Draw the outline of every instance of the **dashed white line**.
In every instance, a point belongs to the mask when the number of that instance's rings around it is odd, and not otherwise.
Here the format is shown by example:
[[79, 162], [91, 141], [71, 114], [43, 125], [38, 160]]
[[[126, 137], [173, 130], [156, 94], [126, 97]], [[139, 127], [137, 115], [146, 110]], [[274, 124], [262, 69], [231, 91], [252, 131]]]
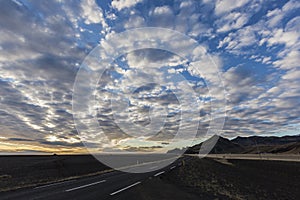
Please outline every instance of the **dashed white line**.
[[176, 168], [176, 166], [173, 166], [169, 169], [173, 170], [172, 169]]
[[105, 182], [106, 182], [106, 180], [102, 180], [102, 181], [95, 182], [90, 184], [85, 185], [70, 189], [64, 191], [69, 192], [80, 189], [91, 186]]
[[165, 173], [165, 171], [161, 171], [163, 172], [160, 172], [154, 175], [156, 177], [164, 173]]
[[48, 187], [62, 184], [67, 183], [73, 182], [76, 180], [70, 180], [68, 181], [58, 182], [46, 185], [39, 186], [34, 188], [35, 189], [39, 189]]
[[154, 166], [152, 167], [148, 168], [150, 169], [154, 169], [158, 167], [159, 166]]
[[133, 184], [124, 188], [110, 194], [110, 196], [111, 196], [115, 195], [123, 191], [135, 186], [141, 183], [142, 182], [137, 182]]

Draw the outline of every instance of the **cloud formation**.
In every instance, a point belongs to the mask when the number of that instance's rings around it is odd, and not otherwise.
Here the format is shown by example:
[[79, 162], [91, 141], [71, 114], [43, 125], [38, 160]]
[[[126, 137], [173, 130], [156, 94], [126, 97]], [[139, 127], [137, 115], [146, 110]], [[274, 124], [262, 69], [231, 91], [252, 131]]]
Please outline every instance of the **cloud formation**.
[[[0, 152], [14, 151], [15, 145], [22, 144], [18, 152], [33, 150], [48, 152], [54, 151], [58, 147], [65, 152], [85, 152], [73, 121], [72, 110], [73, 84], [78, 70], [83, 60], [94, 47], [115, 34], [128, 29], [152, 26], [171, 29], [187, 35], [198, 41], [204, 51], [211, 54], [220, 72], [227, 95], [226, 121], [222, 134], [228, 137], [234, 137], [238, 135], [279, 134], [299, 126], [300, 102], [300, 62], [299, 15], [300, 3], [295, 0], [286, 0], [271, 4], [260, 0], [250, 1], [246, 0], [230, 2], [217, 0], [211, 1], [177, 1], [124, 0], [108, 2], [90, 0], [86, 1], [73, 0], [68, 2], [15, 0], [2, 2], [0, 9], [0, 130], [1, 141]], [[210, 102], [218, 99], [219, 91], [207, 87], [208, 82], [216, 78], [215, 74], [210, 74], [211, 66], [205, 62], [201, 69], [206, 73], [198, 73], [190, 67], [190, 63], [176, 55], [161, 50], [146, 49], [125, 54], [112, 64], [99, 82], [96, 94], [99, 106], [93, 108], [103, 132], [109, 135], [108, 140], [103, 140], [101, 145], [89, 141], [89, 145], [96, 150], [125, 149], [131, 151], [144, 151], [165, 149], [163, 143], [169, 143], [180, 126], [188, 128], [189, 124], [180, 124], [180, 112], [189, 110], [194, 106], [199, 106], [199, 117], [190, 122], [200, 122], [198, 133], [199, 138], [191, 142], [199, 142], [209, 127], [211, 107]], [[121, 94], [134, 85], [138, 86], [128, 98], [130, 105], [128, 109], [129, 115], [120, 114], [120, 120], [129, 121], [144, 127], [151, 122], [149, 114], [154, 106], [153, 117], [167, 115], [163, 128], [150, 138], [133, 138], [120, 129], [114, 121], [114, 113], [110, 106], [113, 93]], [[199, 96], [199, 105], [182, 106], [171, 91], [177, 89], [187, 87], [179, 77], [183, 77]], [[142, 84], [146, 81], [151, 82], [169, 81], [168, 88], [155, 84]], [[172, 45], [185, 52], [186, 46], [179, 41]], [[188, 135], [175, 143], [179, 148], [186, 144], [182, 141], [190, 139]], [[132, 39], [120, 41], [125, 47]], [[155, 63], [158, 69], [148, 67]]]

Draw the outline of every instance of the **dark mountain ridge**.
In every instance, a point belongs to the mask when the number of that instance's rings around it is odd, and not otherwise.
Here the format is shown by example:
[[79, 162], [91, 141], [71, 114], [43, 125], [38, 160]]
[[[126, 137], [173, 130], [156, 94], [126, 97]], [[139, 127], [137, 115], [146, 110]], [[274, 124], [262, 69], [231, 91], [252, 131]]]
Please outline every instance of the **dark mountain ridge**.
[[262, 145], [281, 145], [290, 143], [295, 142], [299, 142], [300, 140], [300, 135], [296, 135], [294, 136], [284, 136], [280, 137], [272, 136], [259, 136], [241, 137], [239, 136], [230, 141], [232, 141], [233, 142], [243, 146]]
[[[246, 154], [269, 153], [292, 154], [300, 154], [300, 135], [276, 137], [277, 136], [259, 136], [241, 137], [239, 136], [231, 140], [220, 136], [218, 137], [216, 135], [205, 141], [205, 144], [217, 139], [216, 143], [210, 151], [210, 154], [222, 154], [229, 153]], [[184, 152], [187, 154], [198, 154], [203, 144], [203, 142], [187, 148], [170, 150], [168, 153], [177, 153]]]
[[[210, 151], [210, 153], [216, 154], [229, 153], [237, 153], [241, 152], [245, 150], [241, 145], [231, 142], [229, 139], [221, 137], [219, 137], [216, 143]], [[202, 143], [195, 145], [187, 149], [185, 153], [190, 154], [192, 154], [199, 153], [199, 149], [200, 151], [202, 144], [203, 146], [203, 141]], [[219, 136], [213, 136], [213, 137], [205, 141], [207, 143], [211, 142], [214, 138]]]

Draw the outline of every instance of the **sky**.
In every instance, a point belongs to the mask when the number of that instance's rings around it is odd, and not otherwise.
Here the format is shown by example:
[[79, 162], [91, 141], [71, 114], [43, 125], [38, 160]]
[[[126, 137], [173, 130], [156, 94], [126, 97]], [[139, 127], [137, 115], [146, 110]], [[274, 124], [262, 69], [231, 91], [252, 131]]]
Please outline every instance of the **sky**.
[[[296, 0], [230, 0], [200, 0], [194, 1], [164, 0], [160, 1], [144, 0], [126, 0], [110, 1], [106, 0], [64, 1], [13, 0], [1, 2], [0, 15], [0, 154], [17, 153], [87, 153], [86, 144], [92, 152], [126, 151], [161, 152], [177, 147], [183, 147], [197, 143], [208, 137], [207, 132], [214, 117], [211, 113], [214, 105], [219, 105], [220, 95], [224, 91], [226, 103], [224, 107], [224, 127], [217, 133], [230, 139], [237, 136], [272, 135], [278, 136], [299, 134], [300, 126], [300, 15], [300, 2]], [[171, 52], [159, 49], [140, 49], [119, 56], [106, 69], [105, 73], [97, 84], [94, 94], [97, 105], [90, 108], [99, 123], [93, 134], [87, 131], [88, 122], [81, 127], [73, 119], [72, 101], [76, 76], [84, 60], [96, 46], [105, 44], [105, 41], [124, 31], [145, 27], [152, 27], [168, 29], [187, 36], [197, 42], [204, 52], [212, 58], [215, 66], [204, 62], [199, 74], [189, 61]], [[218, 76], [209, 72], [215, 67], [222, 82], [223, 91], [214, 90], [214, 85], [209, 83]], [[190, 88], [193, 90], [189, 102], [182, 104], [176, 95], [177, 90], [185, 91], [186, 96]], [[190, 132], [176, 139], [176, 133], [182, 127], [186, 130], [190, 130], [194, 124], [199, 125], [195, 134]], [[133, 35], [119, 42], [125, 47], [133, 42], [137, 35]], [[188, 51], [181, 40], [176, 42], [174, 48]], [[122, 102], [129, 103], [128, 107], [118, 110]], [[92, 66], [84, 66], [84, 70], [90, 72], [94, 70]], [[157, 36], [166, 36], [157, 31]], [[114, 110], [110, 105], [119, 105]]]

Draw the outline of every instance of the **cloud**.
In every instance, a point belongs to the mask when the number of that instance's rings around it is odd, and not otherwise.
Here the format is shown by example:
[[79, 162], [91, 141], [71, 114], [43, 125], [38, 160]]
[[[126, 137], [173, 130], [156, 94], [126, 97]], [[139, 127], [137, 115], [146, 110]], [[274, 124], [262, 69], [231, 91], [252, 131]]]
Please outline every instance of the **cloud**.
[[155, 7], [153, 11], [150, 11], [150, 17], [149, 24], [153, 26], [158, 26], [168, 28], [173, 28], [174, 23], [171, 21], [173, 21], [175, 16], [174, 15], [172, 9], [168, 6], [162, 6], [160, 7]]
[[267, 42], [269, 46], [271, 46], [277, 44], [283, 44], [287, 46], [287, 47], [292, 46], [297, 43], [297, 42], [299, 38], [299, 33], [295, 32], [286, 32], [282, 29], [276, 29], [278, 30], [274, 30], [273, 33], [272, 37], [269, 38]]
[[125, 21], [124, 28], [128, 29], [133, 28], [139, 28], [145, 26], [145, 19], [143, 17], [136, 15], [132, 15], [126, 23]]
[[143, 0], [113, 0], [111, 4], [113, 8], [114, 8], [120, 11], [121, 10], [122, 10], [126, 8], [130, 8], [134, 6], [139, 3], [143, 2]]
[[229, 35], [225, 37], [222, 41], [219, 42], [218, 48], [225, 47], [227, 51], [228, 50], [233, 53], [240, 53], [242, 48], [250, 46], [255, 44], [257, 40], [255, 33], [255, 27], [246, 27], [244, 28], [239, 30], [233, 33], [229, 33]]
[[102, 9], [98, 6], [95, 0], [88, 0], [81, 3], [81, 5], [82, 11], [81, 16], [85, 18], [85, 22], [86, 24], [95, 23], [101, 23], [105, 28], [107, 25], [104, 18]]
[[255, 71], [245, 67], [245, 66], [240, 65], [240, 66], [230, 68], [230, 69], [223, 74], [225, 85], [226, 88], [229, 94], [229, 102], [235, 105], [240, 103], [243, 101], [247, 101], [248, 99], [252, 99], [258, 96], [259, 94], [264, 92], [264, 88], [257, 87], [258, 84], [263, 82], [265, 80], [261, 80], [256, 76]]
[[[208, 52], [215, 62], [225, 88], [227, 103], [227, 116], [223, 134], [231, 138], [237, 135], [252, 135], [285, 130], [292, 124], [299, 124], [299, 70], [299, 17], [295, 14], [299, 7], [299, 2], [294, 0], [271, 5], [266, 2], [245, 0], [241, 1], [158, 1], [122, 0], [109, 3], [89, 0], [61, 2], [57, 1], [4, 1], [0, 9], [0, 94], [0, 115], [1, 137], [5, 138], [1, 144], [0, 149], [7, 151], [17, 147], [19, 152], [35, 149], [42, 152], [52, 152], [56, 146], [64, 152], [84, 151], [81, 140], [92, 149], [99, 150], [160, 151], [168, 146], [160, 144], [171, 144], [180, 126], [189, 131], [195, 122], [200, 122], [197, 137], [201, 140], [209, 127], [212, 101], [219, 102], [223, 91], [213, 85], [218, 78], [208, 60], [203, 60]], [[171, 47], [181, 52], [191, 52], [190, 60], [202, 60], [196, 71], [192, 63], [167, 51], [148, 49], [131, 52], [116, 59], [99, 81], [95, 95], [97, 103], [90, 107], [91, 113], [96, 116], [101, 128], [78, 135], [73, 122], [72, 109], [72, 87], [79, 67], [86, 55], [98, 44], [124, 30], [149, 26], [167, 28], [183, 33], [197, 40], [201, 47], [190, 50], [190, 45], [181, 41], [172, 41]], [[136, 134], [136, 138], [127, 133], [116, 123], [114, 113], [119, 116], [121, 122], [129, 124], [128, 129], [134, 132], [136, 127], [142, 127], [146, 130], [152, 119], [165, 119], [153, 121], [154, 133], [147, 137]], [[189, 101], [181, 105], [175, 95], [177, 90], [190, 91], [190, 87], [197, 95], [197, 102]], [[131, 36], [115, 42], [116, 47], [119, 43], [125, 50], [136, 37], [144, 38], [145, 34]], [[182, 147], [191, 141], [191, 131], [173, 142]], [[121, 105], [131, 102], [124, 112], [117, 112], [111, 108], [113, 100]], [[102, 57], [115, 54], [108, 52], [100, 52]], [[183, 111], [188, 120], [183, 121], [180, 117]], [[89, 66], [91, 70], [97, 69], [97, 63]], [[88, 120], [81, 127], [85, 128], [92, 122]], [[165, 40], [170, 41], [169, 35], [161, 35]], [[194, 118], [195, 108], [201, 112]], [[159, 129], [155, 127], [163, 122], [163, 127]], [[161, 41], [151, 41], [157, 45]], [[167, 83], [162, 85], [153, 83]], [[17, 146], [22, 143], [22, 148]]]
[[[43, 138], [48, 134], [68, 134], [74, 132], [74, 126], [72, 127], [71, 103], [72, 87], [77, 69], [76, 63], [79, 63], [85, 54], [76, 43], [75, 37], [72, 38], [73, 34], [77, 32], [76, 25], [69, 21], [68, 14], [65, 13], [56, 2], [48, 3], [39, 2], [33, 6], [28, 6], [28, 4], [15, 4], [11, 2], [7, 2], [1, 7], [10, 12], [2, 12], [1, 20], [1, 31], [4, 37], [0, 38], [1, 54], [0, 59], [2, 72], [0, 76], [1, 89], [3, 91], [0, 103], [2, 109], [1, 118], [1, 126], [6, 126], [3, 130], [8, 135], [15, 135], [15, 143], [18, 135], [21, 141], [23, 137], [38, 141]], [[35, 15], [37, 11], [44, 14]], [[49, 12], [49, 8], [52, 8], [54, 12]], [[64, 5], [65, 9], [69, 5]]]
[[248, 22], [249, 18], [250, 18], [248, 14], [245, 13], [233, 12], [223, 17], [220, 20], [216, 21], [217, 26], [221, 26], [220, 27], [217, 31], [218, 32], [226, 32], [231, 30], [238, 29], [242, 27]]
[[35, 141], [31, 139], [17, 138], [9, 138], [6, 140], [15, 141], [26, 142], [30, 142]]
[[269, 11], [268, 12], [266, 16], [269, 18], [268, 25], [270, 27], [274, 27], [279, 25], [277, 24], [281, 24], [284, 17], [289, 14], [292, 10], [296, 10], [297, 9], [300, 7], [300, 3], [298, 1], [294, 0], [290, 0], [281, 8], [277, 8], [273, 10]]
[[285, 29], [286, 32], [294, 31], [299, 33], [300, 31], [300, 27], [299, 29], [300, 25], [300, 16], [293, 18], [286, 24]]
[[287, 54], [283, 59], [275, 61], [273, 65], [282, 69], [293, 69], [298, 68], [300, 67], [299, 60], [300, 52], [296, 50], [293, 50], [288, 53]]
[[215, 6], [215, 13], [218, 17], [219, 16], [223, 14], [227, 13], [237, 8], [241, 7], [245, 5], [250, 1], [248, 0], [237, 0], [227, 1], [221, 0], [217, 0]]
[[151, 152], [164, 148], [161, 146], [155, 146], [145, 147], [141, 146], [137, 147], [128, 146], [123, 149], [126, 150], [128, 152]]

